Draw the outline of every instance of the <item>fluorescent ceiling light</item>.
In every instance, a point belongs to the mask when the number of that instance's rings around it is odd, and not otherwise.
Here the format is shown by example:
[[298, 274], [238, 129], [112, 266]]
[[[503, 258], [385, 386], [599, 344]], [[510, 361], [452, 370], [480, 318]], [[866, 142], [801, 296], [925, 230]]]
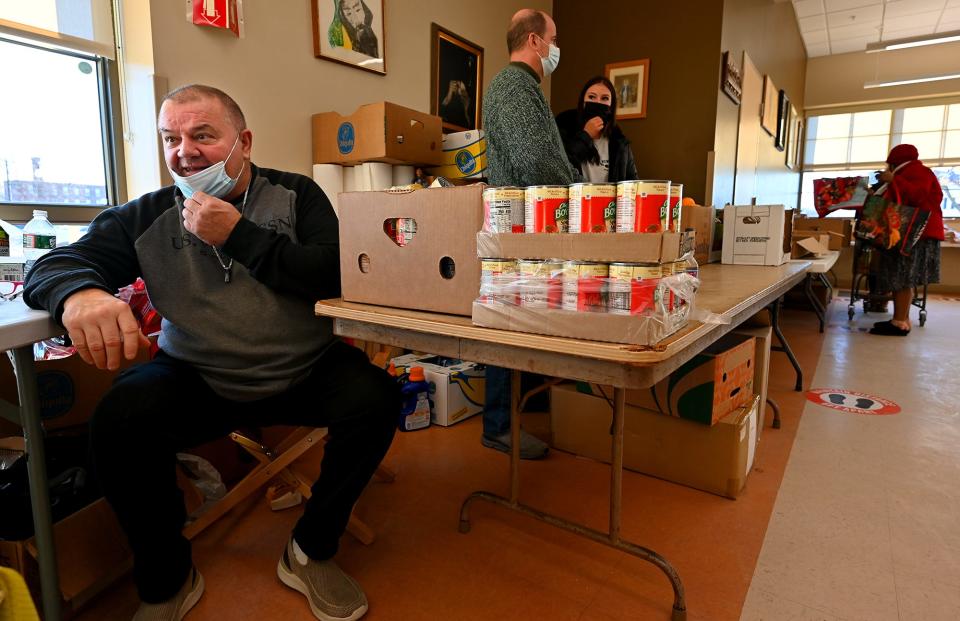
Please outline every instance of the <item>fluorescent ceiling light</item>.
[[864, 89], [895, 86], [912, 84], [945, 80], [956, 79], [960, 78], [960, 73], [945, 74], [926, 76], [899, 80], [895, 80], [868, 82], [864, 84]]
[[950, 31], [952, 32], [939, 33], [932, 35], [927, 35], [868, 44], [866, 51], [868, 53], [924, 46], [960, 41], [960, 31]]

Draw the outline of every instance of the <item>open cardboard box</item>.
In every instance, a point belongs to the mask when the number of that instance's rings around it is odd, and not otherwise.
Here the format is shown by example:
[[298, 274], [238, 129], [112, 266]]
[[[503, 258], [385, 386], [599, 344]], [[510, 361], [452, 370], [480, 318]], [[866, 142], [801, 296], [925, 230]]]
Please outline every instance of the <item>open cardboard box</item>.
[[843, 218], [816, 218], [798, 217], [794, 222], [794, 235], [799, 236], [805, 234], [829, 234], [829, 250], [841, 250], [845, 247], [850, 246], [853, 234], [853, 223], [851, 219]]
[[313, 163], [350, 165], [373, 161], [402, 164], [440, 165], [443, 159], [442, 134], [442, 118], [386, 102], [380, 102], [361, 106], [353, 114], [345, 116], [332, 112], [314, 114], [312, 118], [313, 144]]
[[[476, 253], [476, 232], [482, 228], [483, 213], [482, 196], [483, 184], [469, 186], [425, 189], [408, 192], [353, 192], [340, 194], [340, 252], [342, 297], [346, 301], [471, 316], [473, 302], [479, 294], [481, 265]], [[416, 234], [402, 247], [385, 229], [386, 224], [399, 218], [415, 220]]]
[[681, 207], [681, 230], [686, 231], [692, 230], [694, 234], [694, 257], [699, 264], [706, 264], [711, 262], [711, 252], [714, 240], [716, 210], [713, 206], [690, 205]]
[[797, 259], [810, 256], [817, 257], [825, 256], [829, 252], [830, 234], [800, 233], [794, 232], [791, 257]]
[[[93, 597], [126, 573], [132, 568], [133, 556], [114, 514], [105, 500], [102, 498], [58, 522], [53, 527], [64, 616], [68, 618]], [[41, 602], [39, 569], [35, 542], [32, 538], [24, 541], [0, 541], [0, 565], [9, 566], [23, 574], [35, 602]]]

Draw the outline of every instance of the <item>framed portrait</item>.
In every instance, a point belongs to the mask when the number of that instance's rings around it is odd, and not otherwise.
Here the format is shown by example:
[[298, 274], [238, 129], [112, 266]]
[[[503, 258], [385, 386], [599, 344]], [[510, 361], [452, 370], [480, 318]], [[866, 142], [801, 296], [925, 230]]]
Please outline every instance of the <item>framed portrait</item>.
[[646, 59], [606, 64], [605, 75], [614, 86], [617, 103], [617, 119], [626, 119], [645, 118], [647, 99], [650, 61]]
[[740, 104], [742, 89], [742, 81], [741, 72], [734, 60], [732, 54], [728, 51], [724, 51], [722, 58], [722, 68], [721, 89], [736, 105]]
[[786, 146], [789, 127], [789, 114], [791, 106], [789, 99], [784, 90], [779, 90], [778, 94], [777, 119], [775, 138], [774, 143], [776, 148], [781, 151], [784, 151]]
[[761, 126], [769, 135], [775, 135], [777, 128], [777, 122], [779, 107], [779, 91], [769, 76], [765, 74], [763, 84], [763, 93], [761, 111]]
[[441, 117], [444, 132], [457, 132], [479, 129], [481, 124], [482, 89], [483, 73], [483, 48], [447, 30], [433, 22], [431, 28], [431, 113]]
[[384, 5], [387, 0], [311, 0], [312, 4], [314, 44], [314, 53], [316, 57], [348, 65], [382, 75], [386, 74], [385, 55]]

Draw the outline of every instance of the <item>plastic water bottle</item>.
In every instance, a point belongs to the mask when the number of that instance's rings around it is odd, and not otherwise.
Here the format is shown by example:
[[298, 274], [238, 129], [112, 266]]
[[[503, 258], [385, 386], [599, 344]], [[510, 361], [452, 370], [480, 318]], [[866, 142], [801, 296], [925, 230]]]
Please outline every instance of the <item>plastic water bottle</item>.
[[23, 230], [24, 279], [36, 260], [56, 247], [56, 231], [47, 218], [47, 212], [43, 210], [33, 210], [33, 217], [25, 226]]
[[423, 367], [415, 366], [410, 368], [408, 381], [401, 386], [402, 404], [398, 428], [402, 431], [413, 431], [428, 427], [430, 423], [429, 383], [425, 379]]

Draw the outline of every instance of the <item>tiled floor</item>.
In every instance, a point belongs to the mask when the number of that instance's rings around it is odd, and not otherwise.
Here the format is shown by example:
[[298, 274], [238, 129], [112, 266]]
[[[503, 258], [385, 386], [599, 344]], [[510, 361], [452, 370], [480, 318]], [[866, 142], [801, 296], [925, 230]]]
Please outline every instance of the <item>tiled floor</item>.
[[858, 315], [853, 326], [847, 324], [846, 308], [836, 305], [813, 383], [814, 388], [842, 388], [876, 395], [899, 403], [903, 412], [888, 416], [867, 416], [842, 412], [810, 403], [806, 405], [741, 619], [746, 620], [960, 620], [960, 449], [960, 380], [957, 373], [956, 334], [960, 324], [960, 303], [932, 302], [928, 324], [905, 338], [871, 336], [864, 331], [879, 317]]
[[[793, 392], [794, 374], [782, 353], [772, 356], [771, 393], [783, 412], [783, 429], [763, 431], [756, 467], [741, 498], [733, 501], [630, 472], [624, 475], [624, 536], [661, 552], [675, 564], [686, 586], [690, 620], [728, 621], [743, 620], [959, 619], [960, 609], [960, 530], [956, 529], [960, 506], [960, 417], [952, 400], [960, 394], [951, 364], [951, 325], [960, 326], [960, 304], [934, 304], [928, 325], [907, 338], [892, 342], [849, 330], [839, 304], [826, 334], [820, 336], [812, 313], [786, 312], [783, 326], [806, 372], [806, 387], [842, 387], [880, 394], [902, 404], [905, 412], [893, 417], [862, 417], [807, 405], [802, 393]], [[357, 513], [377, 531], [378, 541], [367, 547], [345, 536], [337, 561], [361, 582], [372, 602], [368, 620], [562, 620], [669, 619], [671, 595], [667, 580], [652, 566], [530, 519], [479, 502], [473, 507], [473, 530], [465, 536], [456, 531], [460, 501], [473, 489], [508, 490], [507, 458], [479, 446], [480, 421], [475, 418], [454, 427], [399, 435], [387, 459], [399, 474], [394, 484], [372, 483], [358, 505]], [[257, 497], [216, 523], [194, 543], [195, 560], [207, 580], [207, 592], [187, 620], [312, 619], [302, 597], [282, 586], [275, 576], [276, 560], [298, 511], [273, 512]], [[602, 529], [606, 527], [609, 469], [601, 464], [555, 451], [545, 462], [523, 464], [521, 497], [525, 502]], [[129, 578], [94, 601], [79, 617], [82, 621], [129, 619], [137, 605]], [[543, 419], [532, 418], [526, 426], [543, 426]], [[316, 469], [316, 454], [305, 460]]]

